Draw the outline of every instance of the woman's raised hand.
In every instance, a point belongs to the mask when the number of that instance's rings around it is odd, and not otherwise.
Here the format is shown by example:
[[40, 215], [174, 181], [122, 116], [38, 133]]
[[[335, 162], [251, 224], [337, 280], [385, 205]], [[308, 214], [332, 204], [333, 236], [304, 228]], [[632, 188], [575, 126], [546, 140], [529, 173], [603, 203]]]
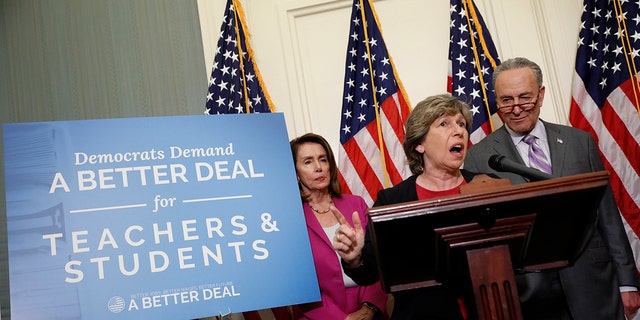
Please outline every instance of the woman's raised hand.
[[347, 264], [352, 267], [357, 267], [362, 263], [361, 259], [362, 249], [364, 245], [364, 232], [360, 218], [357, 211], [352, 214], [353, 227], [352, 227], [343, 215], [334, 205], [330, 209], [338, 221], [340, 225], [333, 240], [333, 247]]

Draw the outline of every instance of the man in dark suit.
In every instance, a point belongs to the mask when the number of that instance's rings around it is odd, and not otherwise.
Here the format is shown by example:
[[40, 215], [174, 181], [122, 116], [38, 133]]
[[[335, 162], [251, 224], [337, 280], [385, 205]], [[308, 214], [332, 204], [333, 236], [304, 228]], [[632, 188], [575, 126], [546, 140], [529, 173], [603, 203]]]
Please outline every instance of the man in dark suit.
[[[587, 247], [573, 266], [558, 270], [530, 273], [518, 273], [516, 277], [524, 319], [621, 319], [635, 313], [640, 305], [640, 297], [637, 291], [640, 285], [632, 253], [612, 191], [608, 187], [599, 206], [597, 224]], [[529, 182], [526, 178], [512, 173], [497, 172], [488, 166], [490, 155], [499, 154], [523, 165], [545, 171], [558, 177], [605, 170], [594, 140], [588, 133], [575, 128], [554, 124], [540, 120], [539, 115], [544, 98], [545, 88], [542, 84], [542, 72], [537, 64], [525, 58], [515, 58], [503, 62], [494, 72], [493, 80], [497, 105], [505, 125], [483, 139], [468, 150], [464, 165], [465, 169], [478, 172], [494, 173], [516, 184]], [[532, 135], [531, 147], [528, 142], [527, 135]], [[535, 149], [529, 156], [529, 148]]]

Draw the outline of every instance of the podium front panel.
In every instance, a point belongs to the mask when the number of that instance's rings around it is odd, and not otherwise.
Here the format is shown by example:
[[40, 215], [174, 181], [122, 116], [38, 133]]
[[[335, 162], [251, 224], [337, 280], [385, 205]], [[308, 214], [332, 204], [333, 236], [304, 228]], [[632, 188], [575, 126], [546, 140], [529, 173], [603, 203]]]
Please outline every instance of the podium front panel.
[[600, 172], [504, 187], [476, 194], [455, 196], [370, 208], [369, 213], [369, 228], [383, 285], [388, 292], [392, 292], [447, 283], [457, 284], [468, 281], [467, 250], [499, 245], [508, 245], [514, 269], [544, 269], [569, 265], [573, 263], [582, 251], [595, 224], [598, 205], [608, 181], [608, 173]]

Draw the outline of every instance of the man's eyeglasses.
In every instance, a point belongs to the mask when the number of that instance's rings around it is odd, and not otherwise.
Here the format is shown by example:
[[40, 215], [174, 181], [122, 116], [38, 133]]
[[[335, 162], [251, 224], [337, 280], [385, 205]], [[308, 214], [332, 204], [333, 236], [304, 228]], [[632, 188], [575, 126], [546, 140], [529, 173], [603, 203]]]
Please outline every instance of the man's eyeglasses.
[[540, 90], [537, 95], [535, 100], [519, 103], [513, 103], [513, 100], [509, 103], [498, 105], [499, 110], [504, 114], [507, 114], [512, 112], [515, 107], [519, 107], [523, 113], [532, 109], [537, 105], [539, 98]]

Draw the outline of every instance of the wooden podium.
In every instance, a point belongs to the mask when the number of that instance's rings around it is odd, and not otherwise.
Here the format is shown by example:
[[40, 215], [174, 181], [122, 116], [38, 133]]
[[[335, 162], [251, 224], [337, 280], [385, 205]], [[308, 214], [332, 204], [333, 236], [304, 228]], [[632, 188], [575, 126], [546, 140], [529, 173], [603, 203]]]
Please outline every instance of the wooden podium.
[[369, 209], [369, 231], [376, 255], [382, 285], [390, 293], [417, 288], [447, 284], [476, 305], [469, 311], [471, 319], [523, 319], [513, 270], [542, 270], [570, 266], [581, 253], [595, 224], [599, 202], [608, 183], [608, 172], [602, 171], [511, 186], [508, 180], [486, 178], [466, 184], [460, 195], [379, 207]]

